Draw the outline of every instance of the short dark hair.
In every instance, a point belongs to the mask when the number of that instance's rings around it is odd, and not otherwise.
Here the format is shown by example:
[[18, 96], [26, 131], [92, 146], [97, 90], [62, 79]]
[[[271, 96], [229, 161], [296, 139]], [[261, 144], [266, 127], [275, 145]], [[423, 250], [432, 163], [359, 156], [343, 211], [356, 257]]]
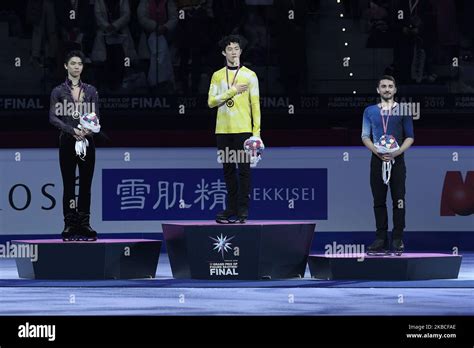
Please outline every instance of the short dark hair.
[[83, 64], [85, 60], [85, 56], [83, 52], [79, 50], [74, 50], [67, 53], [64, 60], [64, 64], [66, 64], [67, 65], [70, 59], [74, 57], [77, 57], [81, 59], [81, 60]]
[[379, 78], [377, 83], [377, 87], [379, 86], [381, 81], [384, 80], [389, 80], [393, 82], [396, 87], [396, 81], [394, 77], [390, 75], [384, 75]]
[[247, 41], [244, 37], [240, 35], [236, 35], [232, 34], [224, 37], [219, 41], [219, 47], [223, 50], [221, 51], [225, 51], [226, 47], [231, 43], [235, 43], [239, 44], [239, 45], [242, 50], [246, 47], [247, 43]]

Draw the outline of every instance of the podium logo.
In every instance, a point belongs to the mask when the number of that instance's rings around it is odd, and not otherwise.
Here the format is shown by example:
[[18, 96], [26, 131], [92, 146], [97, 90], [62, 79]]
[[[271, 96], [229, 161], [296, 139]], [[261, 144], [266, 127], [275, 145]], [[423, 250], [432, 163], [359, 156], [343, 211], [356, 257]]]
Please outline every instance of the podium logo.
[[240, 251], [237, 246], [232, 246], [231, 240], [233, 240], [236, 236], [229, 237], [222, 234], [220, 236], [216, 236], [216, 238], [210, 237], [209, 238], [214, 241], [213, 246], [214, 246], [213, 250], [215, 250], [222, 255], [222, 262], [209, 262], [209, 274], [212, 276], [238, 276], [239, 261], [234, 259], [234, 260], [225, 259], [225, 254], [233, 251], [232, 256], [239, 256]]
[[474, 213], [474, 171], [468, 171], [464, 182], [460, 171], [448, 171], [445, 176], [441, 199], [440, 214], [442, 216], [453, 216], [457, 215], [466, 216], [470, 215]]
[[231, 250], [232, 250], [232, 243], [229, 242], [236, 236], [229, 238], [228, 237], [221, 234], [220, 237], [218, 235], [216, 238], [208, 237], [212, 240], [215, 241], [213, 250], [217, 250], [218, 253], [221, 253], [222, 257], [223, 260], [224, 258], [224, 253], [226, 253]]
[[18, 338], [48, 338], [48, 341], [55, 341], [55, 325], [36, 325], [26, 322], [25, 324], [18, 327]]

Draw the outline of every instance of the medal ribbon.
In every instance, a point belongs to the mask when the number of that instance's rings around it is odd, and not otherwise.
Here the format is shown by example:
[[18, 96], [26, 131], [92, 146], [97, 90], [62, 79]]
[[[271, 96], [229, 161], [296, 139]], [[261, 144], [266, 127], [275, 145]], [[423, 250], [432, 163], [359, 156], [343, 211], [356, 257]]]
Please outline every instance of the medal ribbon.
[[[228, 69], [226, 65], [226, 78], [228, 89], [230, 89], [229, 82]], [[232, 82], [232, 86], [233, 86], [236, 80], [237, 75], [240, 69], [240, 65], [237, 69]]]
[[387, 133], [389, 119], [391, 115], [392, 110], [391, 109], [391, 108], [389, 109], [386, 121], [383, 113], [383, 109], [381, 107], [380, 112], [380, 113], [382, 120], [382, 122], [384, 133], [385, 136]]
[[78, 100], [76, 101], [74, 98], [73, 91], [71, 87], [68, 84], [67, 77], [65, 83], [66, 86], [69, 90], [71, 94], [71, 96], [73, 100], [75, 108], [75, 113], [79, 111], [78, 110], [77, 103], [79, 103], [81, 98], [81, 94], [83, 90], [83, 86], [82, 82], [79, 81], [80, 88], [78, 96]]

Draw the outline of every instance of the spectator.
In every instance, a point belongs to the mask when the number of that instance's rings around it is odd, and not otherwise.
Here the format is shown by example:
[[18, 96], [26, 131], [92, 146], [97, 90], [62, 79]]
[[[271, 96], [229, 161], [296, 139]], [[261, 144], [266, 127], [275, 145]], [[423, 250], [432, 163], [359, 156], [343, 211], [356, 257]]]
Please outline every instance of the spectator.
[[368, 20], [369, 32], [369, 37], [367, 41], [367, 48], [393, 48], [393, 33], [390, 27], [390, 8], [388, 0], [383, 0], [381, 1], [370, 1], [368, 10], [365, 12]]
[[84, 64], [91, 63], [90, 56], [92, 49], [93, 41], [95, 34], [94, 10], [89, 0], [55, 0], [55, 7], [58, 37], [58, 44], [57, 67], [58, 65], [57, 75], [62, 77], [64, 75], [63, 62], [67, 53], [76, 50], [80, 50], [85, 53]]
[[[34, 64], [41, 67], [45, 65], [52, 66], [54, 62], [53, 58], [56, 56], [57, 48], [57, 40], [56, 25], [55, 10], [53, 0], [29, 0], [27, 6], [27, 20], [33, 25], [32, 40], [32, 55], [31, 59]], [[44, 57], [46, 57], [46, 62], [44, 61], [41, 50], [43, 42], [44, 44]]]
[[[217, 28], [216, 27], [216, 32], [220, 33], [225, 36], [231, 34], [237, 34], [243, 24], [246, 8], [245, 2], [238, 0], [228, 0], [224, 1], [213, 1], [213, 11]], [[221, 65], [221, 61], [219, 59], [219, 65]]]
[[110, 83], [110, 87], [114, 90], [118, 88], [123, 79], [124, 71], [124, 58], [127, 57], [132, 61], [137, 59], [137, 55], [128, 25], [130, 18], [130, 9], [128, 0], [95, 0], [95, 16], [98, 28], [91, 57], [93, 62], [106, 62], [104, 67], [105, 77], [103, 80]]
[[150, 58], [150, 64], [148, 74], [148, 82], [151, 87], [157, 87], [160, 83], [160, 87], [167, 91], [173, 88], [174, 84], [174, 75], [168, 41], [176, 27], [178, 21], [176, 4], [174, 0], [141, 0], [137, 10], [138, 20], [144, 31], [141, 36], [139, 47], [139, 54], [141, 58]]
[[399, 18], [398, 11], [394, 12], [395, 19], [394, 24], [395, 33], [394, 46], [394, 63], [392, 69], [397, 75], [398, 79], [403, 82], [415, 81], [419, 83], [425, 78], [431, 82], [435, 80], [436, 76], [432, 71], [432, 62], [435, 55], [433, 50], [437, 34], [433, 9], [431, 5], [431, 1], [401, 1], [394, 7], [404, 14], [403, 18]]
[[[293, 95], [298, 94], [301, 90], [306, 72], [306, 18], [309, 8], [309, 4], [307, 0], [281, 0], [276, 2], [276, 7], [278, 20], [277, 23], [277, 30], [281, 78], [283, 86], [286, 88], [285, 92], [289, 95]], [[293, 20], [288, 20], [288, 11], [293, 9], [295, 16]]]
[[212, 5], [212, 0], [176, 0], [178, 12], [184, 13], [184, 18], [180, 20], [177, 29], [177, 38], [179, 58], [179, 78], [180, 88], [184, 94], [188, 94], [190, 87], [188, 78], [191, 65], [191, 93], [194, 95], [198, 93], [198, 88], [203, 66], [202, 61], [202, 57], [205, 51], [205, 48], [210, 46], [210, 38], [207, 34], [210, 30], [210, 21], [213, 16]]

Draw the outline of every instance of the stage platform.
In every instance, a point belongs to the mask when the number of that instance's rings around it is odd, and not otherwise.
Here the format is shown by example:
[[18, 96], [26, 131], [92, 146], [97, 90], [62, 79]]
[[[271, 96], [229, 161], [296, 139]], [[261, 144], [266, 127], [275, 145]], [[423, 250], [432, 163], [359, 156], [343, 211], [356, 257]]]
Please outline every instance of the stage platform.
[[250, 221], [244, 224], [220, 224], [213, 222], [184, 222], [163, 224], [163, 232], [174, 278], [187, 279], [221, 280], [226, 279], [243, 280], [303, 278], [315, 229], [315, 223], [302, 222]]
[[[465, 252], [463, 258], [460, 272], [457, 279], [414, 280], [410, 281], [328, 280], [312, 279], [308, 267], [304, 278], [266, 281], [256, 280], [204, 280], [174, 279], [167, 254], [160, 255], [156, 274], [154, 279], [122, 280], [41, 280], [19, 279], [14, 259], [0, 259], [0, 315], [179, 315], [286, 315], [342, 315], [474, 315], [474, 253]], [[70, 304], [70, 297], [74, 295], [76, 303]], [[399, 302], [403, 294], [403, 303]]]
[[309, 256], [308, 263], [312, 278], [332, 280], [414, 280], [441, 279], [454, 279], [458, 277], [462, 259], [462, 256], [458, 255], [434, 253], [405, 253], [399, 256], [391, 254], [387, 255], [349, 255], [351, 256], [317, 254]]
[[93, 242], [65, 242], [60, 239], [41, 239], [36, 240], [16, 240], [11, 243], [19, 250], [30, 251], [32, 258], [17, 258], [16, 261], [19, 277], [29, 279], [120, 279], [153, 278], [156, 272], [162, 242], [158, 240], [136, 239], [99, 239]]

